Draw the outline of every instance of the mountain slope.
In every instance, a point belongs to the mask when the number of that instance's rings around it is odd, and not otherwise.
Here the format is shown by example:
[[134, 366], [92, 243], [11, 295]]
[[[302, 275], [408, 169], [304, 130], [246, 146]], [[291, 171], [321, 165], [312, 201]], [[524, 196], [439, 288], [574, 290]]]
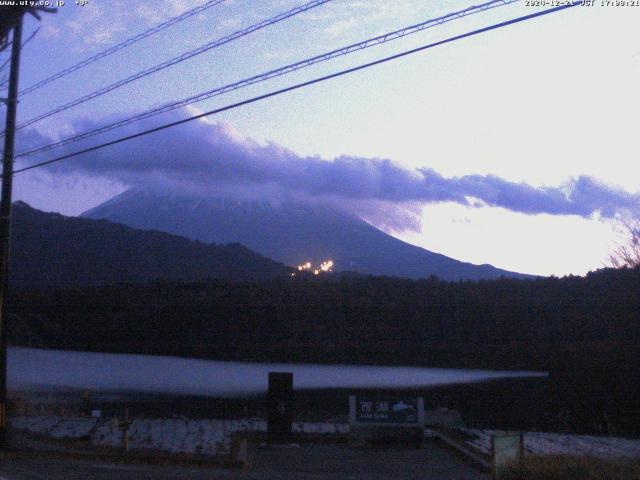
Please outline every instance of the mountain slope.
[[82, 215], [91, 218], [104, 218], [137, 228], [160, 230], [202, 241], [219, 243], [238, 242], [261, 254], [289, 265], [295, 265], [308, 261], [316, 262], [333, 259], [338, 270], [413, 278], [422, 278], [434, 275], [446, 280], [470, 279], [474, 280], [496, 278], [501, 276], [526, 277], [487, 265], [475, 265], [458, 261], [404, 242], [388, 235], [355, 216], [327, 207], [299, 202], [277, 202], [262, 200], [235, 200], [220, 198], [203, 198], [180, 195], [170, 195], [131, 190], [119, 195]]
[[141, 231], [107, 221], [69, 217], [37, 210], [22, 202], [14, 203], [12, 230], [12, 253], [10, 269], [12, 283], [20, 285], [46, 285], [55, 286], [78, 285], [95, 285], [113, 283], [144, 282], [157, 279], [172, 280], [196, 280], [212, 278], [222, 278], [234, 280], [261, 280], [288, 275], [290, 269], [253, 252], [241, 245], [210, 245], [161, 232]]

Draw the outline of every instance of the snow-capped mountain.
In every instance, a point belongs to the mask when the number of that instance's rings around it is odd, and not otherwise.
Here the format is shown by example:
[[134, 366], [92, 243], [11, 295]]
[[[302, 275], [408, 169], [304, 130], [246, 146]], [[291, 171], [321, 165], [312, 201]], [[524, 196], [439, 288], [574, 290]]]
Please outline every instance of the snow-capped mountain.
[[489, 265], [476, 265], [459, 261], [404, 242], [379, 230], [356, 216], [334, 208], [302, 201], [276, 201], [257, 198], [249, 199], [215, 198], [183, 194], [168, 194], [139, 190], [129, 190], [84, 213], [85, 217], [106, 219], [140, 229], [158, 230], [209, 243], [222, 243], [239, 242], [252, 250], [277, 261], [293, 266], [307, 262], [318, 263], [325, 260], [333, 260], [336, 270], [413, 278], [424, 278], [433, 275], [446, 280], [497, 278], [501, 276], [524, 277], [523, 275], [499, 269]]

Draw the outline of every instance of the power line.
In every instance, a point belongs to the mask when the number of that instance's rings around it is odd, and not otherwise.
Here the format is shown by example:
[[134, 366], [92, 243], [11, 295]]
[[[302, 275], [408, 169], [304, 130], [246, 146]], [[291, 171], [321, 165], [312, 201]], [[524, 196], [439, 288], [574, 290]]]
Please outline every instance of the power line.
[[39, 25], [29, 36], [22, 44], [21, 48], [23, 48], [36, 36], [39, 31], [41, 27]]
[[[21, 51], [24, 46], [22, 42], [23, 18], [28, 13], [40, 20], [40, 11], [53, 13], [57, 10], [42, 6], [28, 5], [15, 6], [8, 11], [4, 11], [0, 19], [0, 34], [5, 38], [0, 41], [5, 42], [9, 31], [13, 30], [11, 50], [11, 62], [9, 71], [8, 95], [6, 101], [5, 134], [2, 167], [2, 175], [0, 199], [0, 448], [5, 449], [7, 437], [6, 413], [7, 383], [7, 337], [6, 321], [9, 304], [7, 297], [9, 282], [9, 273], [11, 234], [11, 222], [15, 135], [15, 125], [18, 103], [19, 76]], [[35, 36], [37, 29], [25, 43]]]
[[[40, 26], [38, 26], [21, 45], [21, 50], [33, 39], [40, 30]], [[8, 87], [9, 83], [10, 75], [7, 74], [0, 82], [0, 90], [4, 90], [4, 88]], [[0, 73], [7, 67], [8, 67], [12, 59], [12, 55], [0, 66]], [[5, 99], [0, 97], [0, 106], [5, 106]], [[10, 41], [9, 44], [13, 44]], [[15, 159], [15, 155], [12, 157]]]
[[[11, 59], [10, 55], [3, 63], [4, 64], [0, 65], [0, 72], [1, 72], [6, 69], [9, 66]], [[4, 81], [0, 82], [0, 87], [4, 87], [8, 82], [9, 81]]]
[[224, 37], [213, 41], [152, 67], [148, 68], [119, 81], [109, 85], [33, 118], [20, 124], [15, 128], [18, 130], [73, 107], [105, 94], [139, 79], [147, 76], [169, 67], [187, 60], [195, 56], [228, 43], [279, 22], [331, 1], [332, 0], [313, 0], [303, 5], [299, 6]]
[[[21, 48], [24, 48], [36, 35], [40, 29], [42, 27], [38, 26], [24, 42], [22, 43]], [[0, 72], [1, 72], [6, 68], [8, 67], [11, 61], [11, 57], [10, 55], [2, 65], [0, 65]], [[0, 88], [5, 86], [9, 84], [9, 80], [7, 79], [0, 82]], [[10, 46], [12, 42], [9, 42]]]
[[16, 174], [55, 163], [74, 157], [160, 131], [205, 117], [230, 110], [289, 92], [372, 67], [426, 50], [442, 45], [525, 21], [577, 6], [579, 3], [571, 3], [515, 18], [432, 43], [428, 44], [371, 62], [363, 64], [277, 90], [245, 100], [153, 128], [81, 150], [15, 170], [11, 173]]
[[125, 40], [78, 63], [62, 70], [40, 81], [33, 85], [22, 90], [19, 94], [19, 96], [25, 95], [38, 89], [50, 83], [114, 53], [136, 43], [141, 40], [157, 33], [217, 5], [226, 0], [210, 0], [204, 4], [187, 11], [180, 15], [172, 18], [153, 27], [139, 34]]
[[157, 115], [164, 113], [245, 87], [287, 74], [316, 64], [394, 40], [458, 19], [494, 8], [514, 3], [521, 0], [492, 0], [485, 3], [454, 12], [407, 27], [384, 34], [312, 57], [220, 87], [177, 101], [166, 104], [107, 125], [82, 132], [63, 139], [31, 150], [19, 153], [16, 157], [28, 157], [61, 146], [69, 144]]

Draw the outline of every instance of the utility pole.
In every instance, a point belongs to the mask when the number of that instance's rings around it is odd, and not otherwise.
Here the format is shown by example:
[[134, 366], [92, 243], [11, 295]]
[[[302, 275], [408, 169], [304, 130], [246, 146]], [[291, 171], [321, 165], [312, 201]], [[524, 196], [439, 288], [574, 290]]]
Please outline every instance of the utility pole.
[[24, 11], [17, 11], [13, 28], [11, 60], [8, 91], [5, 130], [5, 135], [2, 176], [2, 188], [0, 206], [0, 448], [4, 449], [6, 444], [7, 377], [7, 311], [6, 300], [8, 281], [8, 272], [11, 220], [11, 210], [16, 117], [17, 107], [20, 57], [22, 41], [22, 27]]
[[4, 151], [2, 165], [2, 190], [0, 196], [0, 451], [6, 447], [7, 422], [6, 424], [7, 407], [7, 302], [11, 225], [11, 213], [16, 119], [17, 112], [20, 59], [22, 44], [22, 35], [23, 17], [27, 12], [40, 21], [39, 12], [55, 13], [57, 9], [40, 6], [14, 6], [0, 8], [0, 49], [7, 47], [9, 31], [13, 30], [10, 71], [9, 76], [8, 95], [6, 99], [0, 99], [7, 104], [5, 131]]

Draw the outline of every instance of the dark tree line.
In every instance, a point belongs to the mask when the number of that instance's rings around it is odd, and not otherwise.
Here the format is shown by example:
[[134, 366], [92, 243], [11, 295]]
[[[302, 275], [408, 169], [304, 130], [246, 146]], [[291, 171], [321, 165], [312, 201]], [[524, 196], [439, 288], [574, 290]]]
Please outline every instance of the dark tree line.
[[531, 280], [505, 279], [475, 282], [441, 282], [434, 278], [416, 281], [382, 277], [352, 277], [279, 279], [268, 283], [232, 283], [220, 281], [183, 284], [157, 282], [145, 285], [122, 285], [58, 290], [26, 289], [14, 292], [10, 300], [13, 342], [54, 348], [186, 356], [217, 359], [343, 363], [372, 363], [455, 367], [546, 370], [552, 374], [547, 395], [552, 395], [560, 410], [582, 411], [586, 417], [604, 414], [638, 422], [640, 407], [636, 406], [640, 331], [640, 269], [605, 270], [582, 277], [550, 278]]

